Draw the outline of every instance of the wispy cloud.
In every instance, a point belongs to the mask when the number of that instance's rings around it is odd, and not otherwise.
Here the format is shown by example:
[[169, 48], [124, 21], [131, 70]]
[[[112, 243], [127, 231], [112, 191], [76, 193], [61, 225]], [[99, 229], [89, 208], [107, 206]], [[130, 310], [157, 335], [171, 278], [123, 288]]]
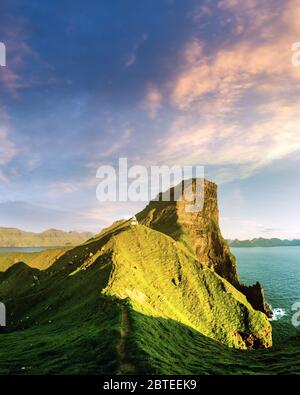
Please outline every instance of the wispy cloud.
[[0, 202], [0, 208], [1, 226], [10, 227], [17, 227], [25, 230], [36, 231], [43, 231], [49, 228], [84, 231], [98, 232], [103, 228], [110, 225], [114, 221], [118, 219], [126, 219], [131, 217], [138, 210], [137, 205], [129, 202], [116, 204], [109, 203], [105, 204], [99, 204], [93, 207], [87, 207], [79, 206], [75, 209], [61, 208], [49, 205], [32, 203], [21, 201], [10, 201]]
[[108, 157], [112, 155], [117, 153], [122, 154], [122, 151], [124, 151], [129, 143], [132, 135], [134, 131], [134, 129], [130, 128], [125, 128], [125, 129], [120, 135], [116, 137], [116, 141], [110, 141], [113, 139], [111, 139], [101, 155], [103, 157]]
[[150, 83], [147, 88], [146, 96], [143, 103], [143, 108], [145, 108], [150, 118], [155, 118], [158, 112], [161, 108], [162, 106], [162, 102], [163, 98], [162, 94], [158, 88], [158, 87], [151, 83]]
[[7, 58], [6, 67], [0, 69], [0, 87], [3, 94], [8, 94], [14, 97], [18, 96], [18, 91], [29, 86], [29, 79], [23, 78], [22, 71], [24, 68], [27, 57], [33, 57], [34, 53], [24, 39], [25, 32], [19, 26], [13, 25], [15, 26], [6, 26], [5, 31], [4, 39], [7, 51]]
[[272, 101], [267, 105], [257, 106], [256, 111], [261, 114], [259, 122], [253, 121], [249, 126], [241, 125], [236, 122], [225, 121], [224, 117], [217, 117], [213, 120], [202, 118], [197, 122], [193, 116], [184, 115], [176, 119], [169, 131], [168, 135], [157, 141], [160, 146], [160, 152], [155, 156], [160, 160], [169, 163], [216, 165], [220, 167], [219, 173], [227, 180], [229, 175], [224, 172], [224, 166], [236, 165], [240, 169], [234, 169], [235, 177], [241, 177], [248, 176], [254, 171], [271, 163], [276, 160], [282, 159], [300, 150], [300, 122], [298, 112], [298, 104], [278, 100], [280, 101]]
[[7, 176], [4, 168], [16, 155], [18, 151], [16, 144], [13, 141], [10, 135], [11, 130], [10, 129], [9, 119], [7, 114], [5, 108], [0, 106], [0, 181], [8, 181], [8, 176]]
[[[231, 16], [232, 30], [231, 34], [224, 45], [216, 50], [204, 52], [205, 42], [193, 40], [187, 43], [184, 53], [182, 70], [176, 77], [173, 85], [172, 98], [175, 105], [182, 109], [189, 109], [193, 106], [201, 105], [209, 101], [213, 104], [218, 103], [218, 110], [231, 111], [239, 100], [252, 89], [260, 91], [262, 82], [265, 89], [267, 83], [271, 81], [273, 95], [275, 87], [281, 92], [283, 81], [286, 87], [291, 88], [292, 84], [300, 80], [300, 69], [291, 66], [291, 45], [300, 35], [300, 26], [296, 21], [299, 16], [300, 0], [291, 0], [283, 3], [279, 9], [276, 1], [270, 1], [265, 4], [254, 0], [247, 2], [237, 0], [219, 1], [219, 11], [226, 13]], [[236, 34], [238, 24], [240, 33]]]
[[220, 220], [223, 236], [228, 239], [237, 239], [241, 240], [252, 239], [260, 237], [265, 238], [271, 238], [292, 239], [297, 237], [297, 228], [287, 227], [278, 228], [272, 227], [272, 223], [264, 224], [260, 221], [256, 219], [247, 219], [231, 217], [221, 217]]
[[6, 164], [7, 163], [16, 155], [17, 151], [16, 145], [15, 145], [9, 137], [9, 135], [7, 127], [1, 125], [0, 130], [0, 165]]
[[134, 44], [132, 49], [128, 55], [125, 64], [126, 67], [130, 67], [130, 66], [134, 65], [137, 59], [138, 52], [141, 47], [145, 42], [148, 38], [148, 34], [144, 33], [140, 39]]
[[[1, 38], [4, 42], [6, 47], [6, 57], [7, 55], [6, 67], [1, 68], [0, 73], [0, 88], [2, 95], [9, 95], [14, 98], [18, 98], [20, 92], [25, 89], [29, 88], [34, 85], [44, 84], [48, 85], [54, 81], [56, 81], [52, 74], [50, 78], [49, 71], [51, 75], [53, 71], [53, 67], [43, 60], [40, 54], [37, 52], [30, 46], [28, 36], [28, 27], [21, 18], [13, 21], [8, 17], [7, 20], [1, 27]], [[35, 66], [35, 69], [38, 65], [44, 71], [43, 75], [33, 72], [28, 67], [29, 62]]]

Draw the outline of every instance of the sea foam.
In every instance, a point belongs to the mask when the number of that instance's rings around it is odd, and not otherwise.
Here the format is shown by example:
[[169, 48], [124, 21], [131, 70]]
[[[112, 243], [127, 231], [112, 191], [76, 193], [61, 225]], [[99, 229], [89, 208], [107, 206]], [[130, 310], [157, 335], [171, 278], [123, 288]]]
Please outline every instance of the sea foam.
[[273, 314], [272, 318], [268, 319], [271, 321], [277, 321], [279, 320], [286, 315], [286, 313], [285, 309], [281, 308], [276, 308], [272, 309]]

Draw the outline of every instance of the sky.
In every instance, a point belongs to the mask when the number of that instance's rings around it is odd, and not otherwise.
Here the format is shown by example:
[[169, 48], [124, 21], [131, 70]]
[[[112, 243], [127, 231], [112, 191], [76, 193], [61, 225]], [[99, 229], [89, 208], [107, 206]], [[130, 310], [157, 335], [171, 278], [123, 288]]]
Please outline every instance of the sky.
[[144, 202], [99, 202], [96, 198], [96, 173], [99, 166], [108, 165], [116, 166], [120, 157], [128, 158], [130, 165], [204, 165], [206, 178], [219, 184], [219, 202], [221, 229], [225, 237], [244, 239], [258, 237], [300, 238], [299, 198], [300, 194], [300, 68], [292, 63], [292, 44], [300, 41], [300, 0], [246, 0], [142, 0], [30, 0], [0, 0], [0, 41], [6, 45], [6, 67], [0, 67], [0, 226], [17, 227], [25, 230], [40, 231], [50, 228], [96, 232], [119, 218], [127, 218], [145, 206]]

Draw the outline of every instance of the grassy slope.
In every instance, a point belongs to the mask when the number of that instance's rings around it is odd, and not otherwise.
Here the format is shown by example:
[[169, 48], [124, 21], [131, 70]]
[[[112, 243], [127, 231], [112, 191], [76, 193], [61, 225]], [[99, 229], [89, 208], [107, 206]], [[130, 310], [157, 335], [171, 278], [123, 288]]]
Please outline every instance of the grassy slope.
[[[15, 264], [5, 272], [0, 273], [0, 300], [6, 303], [8, 315], [8, 328], [0, 334], [0, 373], [29, 374], [59, 373], [76, 374], [94, 373], [92, 374], [115, 373], [119, 369], [120, 359], [117, 349], [120, 336], [120, 307], [118, 303], [112, 301], [101, 295], [101, 290], [107, 283], [111, 270], [111, 260], [105, 251], [102, 255], [101, 250], [110, 237], [110, 232], [102, 232], [101, 237], [95, 238], [56, 257], [51, 266], [43, 270], [39, 270], [23, 263]], [[40, 254], [25, 254], [23, 258], [31, 264]], [[113, 231], [118, 232], [117, 225]]]
[[[8, 312], [13, 312], [13, 316], [9, 316], [10, 332], [0, 335], [0, 373], [75, 373], [101, 373], [114, 372], [118, 365], [116, 347], [119, 331], [119, 309], [117, 305], [110, 305], [104, 310], [104, 299], [100, 295], [101, 289], [107, 282], [111, 267], [103, 262], [94, 265], [93, 270], [73, 276], [64, 277], [59, 270], [55, 272], [51, 271], [41, 272], [19, 264], [10, 269], [1, 283], [0, 294], [6, 303]], [[11, 284], [19, 289], [15, 294], [13, 299], [8, 298], [14, 289]]]
[[264, 314], [254, 310], [247, 301], [245, 296], [240, 293], [230, 284], [208, 268], [201, 268], [196, 258], [180, 243], [176, 243], [172, 238], [144, 226], [140, 225], [115, 236], [113, 261], [116, 268], [107, 289], [108, 294], [116, 295], [122, 299], [129, 298], [132, 304], [133, 309], [146, 315], [173, 319], [225, 344], [231, 347], [244, 348], [249, 347], [246, 339], [251, 333], [262, 347], [271, 345], [271, 326]]
[[[136, 372], [153, 373], [253, 373], [300, 372], [299, 348], [292, 342], [283, 350], [270, 350], [251, 352], [232, 350], [202, 335], [192, 327], [168, 318], [149, 315], [150, 306], [136, 304], [137, 311], [125, 304], [128, 314], [129, 326], [122, 341], [122, 313], [125, 305], [112, 296], [104, 295], [112, 268], [111, 264], [112, 260], [122, 261], [127, 260], [130, 266], [137, 253], [134, 245], [123, 253], [124, 245], [131, 246], [125, 233], [127, 223], [113, 227], [87, 243], [65, 252], [50, 268], [41, 271], [24, 265], [16, 265], [5, 273], [0, 273], [0, 300], [5, 300], [9, 313], [13, 312], [14, 316], [9, 316], [9, 333], [0, 333], [0, 373], [38, 374], [45, 373], [62, 374], [87, 373], [94, 374], [122, 372], [127, 366], [134, 367]], [[154, 246], [157, 241], [141, 226], [141, 232], [146, 232], [148, 245]], [[136, 262], [148, 273], [146, 256]], [[145, 276], [136, 278], [148, 286], [149, 279]], [[188, 252], [178, 247], [181, 260]], [[178, 299], [172, 301], [176, 313]], [[162, 266], [166, 262], [152, 262]], [[155, 246], [161, 248], [166, 247], [159, 243]], [[120, 343], [124, 349], [120, 356]], [[125, 284], [125, 278], [121, 281]], [[168, 250], [163, 253], [169, 254]]]
[[231, 349], [202, 335], [198, 332], [173, 320], [146, 316], [130, 310], [131, 330], [126, 351], [130, 362], [143, 374], [222, 374], [231, 375], [244, 374], [248, 375], [265, 374], [300, 374], [300, 358], [299, 339], [288, 339], [282, 347], [264, 350], [247, 351]]
[[51, 266], [60, 256], [66, 252], [66, 249], [51, 249], [38, 252], [31, 253], [19, 252], [13, 252], [4, 254], [0, 254], [0, 271], [4, 271], [13, 265], [18, 262], [24, 261], [31, 267], [41, 269], [45, 269]]

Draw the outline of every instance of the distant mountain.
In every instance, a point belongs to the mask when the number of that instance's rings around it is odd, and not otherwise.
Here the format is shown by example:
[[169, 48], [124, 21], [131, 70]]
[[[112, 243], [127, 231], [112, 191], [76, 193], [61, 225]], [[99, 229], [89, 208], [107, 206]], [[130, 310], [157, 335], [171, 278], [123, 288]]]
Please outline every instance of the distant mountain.
[[254, 238], [256, 239], [248, 240], [237, 240], [239, 239], [231, 240], [227, 240], [228, 244], [232, 247], [269, 247], [290, 246], [300, 246], [300, 240], [284, 240], [276, 238], [267, 239], [263, 238]]
[[14, 228], [10, 228], [0, 227], [0, 247], [46, 247], [67, 246], [76, 245], [86, 241], [94, 235], [88, 232], [77, 232], [73, 231], [67, 232], [61, 230], [51, 229], [45, 231], [41, 233], [36, 233], [23, 231], [19, 229]]

